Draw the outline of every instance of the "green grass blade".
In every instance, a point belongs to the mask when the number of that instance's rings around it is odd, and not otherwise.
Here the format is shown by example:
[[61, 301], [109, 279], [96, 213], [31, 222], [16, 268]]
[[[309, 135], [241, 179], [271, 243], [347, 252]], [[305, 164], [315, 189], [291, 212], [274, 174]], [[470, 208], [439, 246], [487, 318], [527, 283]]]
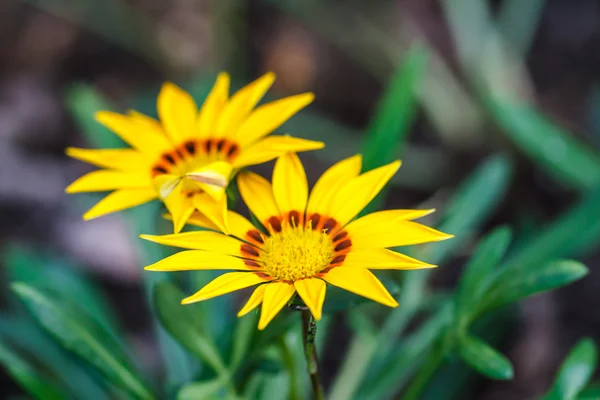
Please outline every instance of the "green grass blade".
[[22, 283], [13, 283], [12, 288], [18, 294], [38, 323], [64, 347], [94, 367], [108, 380], [130, 394], [134, 399], [154, 399], [152, 393], [135, 373], [123, 351], [107, 331], [92, 318], [72, 303], [46, 293]]
[[459, 342], [459, 353], [462, 359], [473, 368], [482, 374], [493, 379], [502, 380], [512, 379], [514, 373], [512, 365], [508, 359], [487, 344], [473, 337], [467, 336], [463, 336]]
[[593, 375], [598, 359], [597, 348], [594, 342], [590, 339], [583, 339], [571, 350], [565, 360], [562, 364], [550, 391], [544, 398], [544, 400], [574, 400], [586, 386]]
[[568, 187], [581, 190], [589, 190], [600, 184], [600, 156], [587, 146], [573, 138], [570, 134], [552, 122], [531, 106], [526, 104], [519, 104], [513, 101], [490, 96], [487, 100], [488, 107], [492, 115], [501, 128], [503, 133], [542, 169], [559, 182]]

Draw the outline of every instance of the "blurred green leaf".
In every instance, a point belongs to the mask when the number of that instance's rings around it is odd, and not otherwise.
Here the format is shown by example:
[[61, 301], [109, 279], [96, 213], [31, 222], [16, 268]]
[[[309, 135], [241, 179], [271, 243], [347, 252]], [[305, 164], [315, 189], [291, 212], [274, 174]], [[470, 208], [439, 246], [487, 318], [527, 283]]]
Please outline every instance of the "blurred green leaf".
[[594, 342], [590, 339], [583, 339], [572, 349], [565, 360], [562, 364], [551, 389], [544, 399], [547, 400], [574, 400], [585, 387], [593, 375], [595, 369], [597, 364], [597, 348]]
[[501, 32], [503, 37], [511, 46], [511, 50], [516, 51], [522, 55], [526, 55], [530, 48], [537, 32], [546, 1], [547, 0], [531, 0], [524, 2], [521, 0], [505, 0], [502, 4], [498, 14], [498, 27]]
[[60, 344], [92, 365], [110, 381], [130, 394], [135, 398], [142, 399], [153, 399], [151, 391], [144, 385], [134, 371], [119, 345], [109, 333], [96, 321], [72, 303], [66, 301], [22, 283], [13, 283], [12, 288], [21, 298], [33, 316]]
[[480, 305], [480, 310], [486, 310], [497, 307], [543, 292], [561, 287], [580, 279], [588, 273], [587, 268], [582, 264], [578, 262], [569, 260], [559, 260], [548, 263], [537, 269], [525, 271], [516, 271], [511, 268], [506, 268], [500, 272], [487, 292], [485, 297]]
[[459, 328], [466, 328], [460, 321], [468, 321], [469, 312], [476, 310], [470, 310], [478, 305], [482, 294], [487, 290], [487, 286], [494, 275], [494, 270], [500, 263], [510, 243], [511, 237], [511, 230], [507, 227], [499, 227], [483, 238], [471, 257], [466, 266], [458, 287], [456, 301], [456, 317]]
[[209, 320], [202, 315], [194, 305], [182, 305], [181, 301], [186, 295], [173, 284], [166, 281], [155, 283], [154, 292], [154, 305], [159, 319], [166, 330], [187, 349], [198, 356], [202, 360], [208, 364], [219, 375], [228, 374], [227, 369], [215, 344], [211, 339], [206, 330], [205, 325]]
[[41, 376], [38, 372], [36, 368], [23, 358], [15, 351], [6, 347], [0, 342], [0, 363], [9, 375], [26, 391], [35, 398], [41, 400], [59, 400], [64, 399], [64, 395], [59, 391], [57, 387], [46, 378]]
[[594, 191], [551, 223], [544, 227], [528, 241], [521, 246], [519, 250], [508, 255], [504, 264], [515, 268], [524, 269], [536, 267], [556, 258], [578, 256], [586, 253], [600, 244], [600, 203], [600, 189]]
[[460, 339], [458, 350], [461, 357], [466, 363], [482, 374], [494, 379], [503, 380], [512, 379], [514, 374], [512, 366], [509, 360], [487, 344], [471, 336], [465, 336]]
[[600, 157], [594, 151], [575, 139], [568, 133], [549, 120], [533, 107], [526, 104], [521, 104], [498, 98], [488, 97], [487, 102], [491, 114], [502, 128], [504, 133], [539, 166], [564, 185], [575, 189], [588, 190], [593, 188], [600, 184]]
[[596, 400], [600, 399], [600, 384], [596, 383], [593, 383], [581, 391], [577, 397], [577, 400]]
[[104, 110], [109, 111], [113, 110], [113, 106], [91, 85], [81, 84], [77, 84], [72, 87], [66, 92], [65, 99], [66, 106], [76, 123], [94, 148], [120, 148], [126, 146], [124, 142], [114, 133], [95, 120], [95, 113]]
[[207, 381], [188, 384], [180, 389], [177, 394], [177, 400], [203, 400], [226, 399], [233, 399], [236, 397], [230, 396], [225, 396], [224, 392], [226, 385], [226, 381], [218, 378]]
[[423, 47], [416, 46], [407, 52], [403, 60], [396, 69], [382, 95], [375, 113], [372, 117], [363, 139], [363, 170], [367, 171], [386, 164], [395, 160], [399, 151], [403, 148], [411, 124], [416, 116], [417, 104], [415, 93], [421, 80], [427, 69], [427, 53]]
[[257, 330], [258, 318], [258, 313], [251, 313], [243, 317], [238, 318], [233, 335], [234, 335], [232, 347], [231, 361], [230, 364], [232, 369], [235, 370], [242, 362], [249, 352], [252, 340]]
[[77, 271], [77, 267], [69, 265], [66, 261], [56, 258], [50, 254], [42, 252], [16, 244], [12, 244], [5, 248], [0, 257], [7, 269], [9, 281], [14, 282], [23, 282], [36, 287], [42, 287], [50, 289], [61, 288], [61, 292], [68, 297], [78, 299], [78, 305], [92, 316], [117, 338], [119, 330], [116, 317], [106, 299], [92, 283]]

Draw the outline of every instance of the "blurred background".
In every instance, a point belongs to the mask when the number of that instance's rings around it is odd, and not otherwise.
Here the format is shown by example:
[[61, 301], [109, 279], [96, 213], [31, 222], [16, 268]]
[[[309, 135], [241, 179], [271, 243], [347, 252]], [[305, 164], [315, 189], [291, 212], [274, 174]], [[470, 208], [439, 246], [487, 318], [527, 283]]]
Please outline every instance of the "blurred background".
[[[600, 257], [600, 197], [593, 192], [600, 182], [600, 2], [592, 0], [373, 0], [368, 2], [356, 0], [104, 0], [4, 0], [0, 2], [0, 272], [4, 305], [9, 305], [6, 282], [18, 279], [44, 280], [48, 263], [62, 263], [105, 295], [134, 352], [146, 369], [160, 375], [160, 358], [145, 297], [146, 286], [141, 266], [153, 257], [140, 244], [131, 223], [135, 210], [84, 223], [80, 216], [98, 197], [91, 195], [66, 196], [63, 189], [77, 177], [94, 168], [64, 156], [65, 146], [110, 147], [110, 136], [91, 120], [91, 113], [103, 105], [121, 111], [132, 108], [155, 116], [155, 98], [163, 81], [172, 80], [202, 99], [220, 69], [230, 72], [236, 89], [269, 70], [278, 74], [270, 98], [311, 91], [317, 95], [314, 103], [284, 126], [287, 134], [326, 141], [327, 149], [303, 155], [311, 183], [332, 163], [368, 147], [372, 118], [387, 87], [400, 83], [394, 78], [400, 65], [421, 74], [412, 99], [398, 98], [403, 140], [388, 145], [404, 162], [387, 195], [386, 206], [402, 208], [441, 207], [459, 184], [483, 163], [496, 163], [507, 185], [495, 193], [494, 208], [448, 261], [432, 274], [427, 284], [441, 295], [454, 287], [463, 263], [480, 236], [500, 223], [514, 226], [519, 244], [533, 240], [558, 222], [568, 224], [561, 240], [549, 243], [555, 253], [577, 257], [588, 265], [592, 274], [572, 286], [522, 302], [510, 323], [499, 326], [498, 346], [515, 365], [515, 380], [497, 383], [470, 372], [447, 398], [476, 399], [524, 399], [546, 390], [567, 350], [583, 335], [600, 339], [600, 276], [595, 270]], [[336, 324], [323, 361], [326, 386], [330, 385], [350, 339], [346, 325]], [[18, 396], [22, 391], [0, 372], [0, 397]], [[271, 164], [254, 169], [270, 177]]]

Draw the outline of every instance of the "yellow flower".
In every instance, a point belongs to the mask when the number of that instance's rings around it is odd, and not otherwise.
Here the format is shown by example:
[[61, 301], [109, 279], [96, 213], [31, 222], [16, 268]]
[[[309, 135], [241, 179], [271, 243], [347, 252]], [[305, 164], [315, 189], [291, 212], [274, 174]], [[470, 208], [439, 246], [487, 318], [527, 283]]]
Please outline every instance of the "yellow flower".
[[145, 203], [156, 198], [163, 200], [173, 219], [175, 232], [179, 232], [194, 210], [198, 210], [222, 231], [228, 232], [225, 189], [230, 180], [240, 168], [269, 161], [289, 151], [300, 152], [322, 148], [324, 143], [285, 136], [266, 136], [313, 100], [313, 93], [299, 94], [255, 107], [274, 81], [274, 74], [268, 73], [229, 97], [229, 76], [222, 72], [200, 110], [190, 95], [172, 83], [165, 83], [158, 97], [157, 106], [160, 122], [131, 110], [127, 115], [104, 111], [97, 113], [96, 119], [112, 130], [133, 148], [125, 149], [106, 149], [98, 150], [67, 148], [67, 154], [77, 159], [105, 168], [85, 175], [75, 181], [66, 189], [67, 193], [115, 190], [86, 212], [82, 218], [87, 220]]
[[247, 287], [258, 285], [238, 316], [244, 315], [262, 303], [259, 329], [263, 329], [297, 292], [315, 318], [320, 319], [328, 283], [394, 308], [398, 304], [381, 283], [369, 270], [429, 268], [433, 266], [386, 248], [443, 240], [453, 237], [412, 221], [434, 210], [390, 210], [375, 212], [351, 221], [378, 193], [399, 168], [400, 161], [360, 174], [362, 157], [355, 156], [339, 162], [326, 171], [316, 183], [310, 195], [304, 168], [295, 153], [289, 153], [278, 158], [273, 173], [272, 184], [260, 176], [250, 172], [243, 172], [238, 175], [238, 183], [241, 194], [248, 207], [269, 233], [264, 234], [243, 216], [229, 210], [230, 236], [217, 232], [218, 227], [200, 215], [195, 214], [189, 222], [211, 230], [160, 236], [141, 235], [146, 239], [162, 244], [192, 249], [178, 253], [145, 268], [154, 271], [208, 270], [236, 270], [218, 277], [196, 293], [181, 302], [186, 304], [205, 300]]

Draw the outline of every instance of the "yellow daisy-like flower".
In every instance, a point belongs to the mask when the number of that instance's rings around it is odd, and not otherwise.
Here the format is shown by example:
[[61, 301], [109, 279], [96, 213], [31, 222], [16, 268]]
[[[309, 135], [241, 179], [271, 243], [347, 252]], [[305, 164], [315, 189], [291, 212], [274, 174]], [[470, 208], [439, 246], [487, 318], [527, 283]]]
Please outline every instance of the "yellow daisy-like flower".
[[159, 121], [131, 110], [127, 115], [104, 111], [97, 113], [96, 119], [112, 130], [133, 148], [126, 149], [106, 149], [98, 150], [67, 148], [67, 154], [77, 159], [105, 168], [85, 175], [75, 181], [66, 189], [67, 193], [105, 191], [115, 190], [86, 212], [82, 218], [87, 220], [145, 203], [156, 198], [163, 200], [173, 219], [175, 232], [179, 232], [192, 213], [197, 209], [224, 232], [228, 232], [225, 189], [231, 178], [240, 168], [269, 161], [289, 151], [300, 152], [322, 148], [324, 143], [285, 136], [266, 136], [280, 126], [293, 115], [312, 101], [314, 97], [312, 93], [299, 94], [255, 107], [274, 81], [275, 75], [269, 72], [229, 97], [229, 76], [222, 72], [200, 110], [190, 95], [172, 83], [165, 83], [157, 99]]
[[155, 271], [208, 270], [234, 270], [215, 279], [198, 292], [182, 301], [186, 304], [205, 300], [247, 287], [258, 285], [238, 316], [244, 315], [262, 303], [259, 329], [264, 329], [295, 293], [299, 295], [315, 318], [320, 319], [326, 291], [326, 282], [391, 307], [398, 305], [382, 284], [369, 270], [429, 268], [433, 266], [386, 248], [443, 240], [453, 236], [411, 221], [434, 210], [390, 210], [375, 212], [352, 221], [355, 216], [373, 199], [399, 168], [400, 161], [360, 174], [362, 157], [355, 156], [339, 162], [326, 171], [316, 183], [310, 194], [304, 169], [296, 154], [289, 153], [278, 158], [273, 173], [272, 184], [260, 176], [250, 172], [241, 172], [237, 178], [241, 194], [248, 207], [268, 231], [265, 235], [247, 219], [229, 210], [230, 236], [217, 232], [218, 227], [209, 220], [196, 213], [189, 222], [211, 230], [160, 236], [141, 235], [146, 239], [162, 244], [192, 249], [178, 253], [145, 268]]

